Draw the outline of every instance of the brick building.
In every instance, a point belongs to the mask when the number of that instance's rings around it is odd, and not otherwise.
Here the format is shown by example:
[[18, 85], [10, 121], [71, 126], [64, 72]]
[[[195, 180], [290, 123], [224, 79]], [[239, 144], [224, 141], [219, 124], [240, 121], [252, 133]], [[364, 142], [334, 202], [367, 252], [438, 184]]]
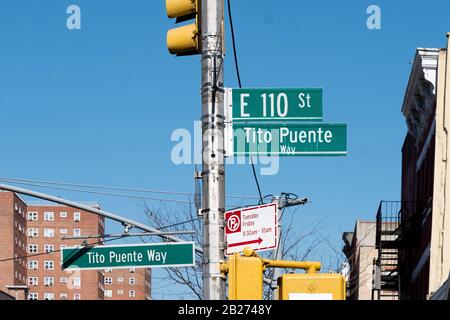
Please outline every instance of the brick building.
[[355, 224], [354, 232], [345, 232], [343, 235], [343, 240], [345, 244], [343, 251], [346, 257], [350, 267], [350, 270], [347, 281], [347, 295], [349, 300], [372, 300], [373, 268], [373, 261], [378, 255], [375, 244], [376, 226], [375, 222], [357, 220]]
[[150, 288], [151, 269], [136, 269], [133, 268], [129, 269], [104, 269], [104, 300], [151, 300], [151, 295]]
[[0, 290], [5, 292], [20, 299], [25, 299], [25, 293], [22, 289], [18, 291], [12, 288], [26, 285], [27, 281], [27, 271], [26, 260], [17, 258], [26, 256], [26, 245], [27, 241], [26, 236], [26, 204], [22, 198], [10, 192], [0, 192]]
[[[27, 249], [29, 255], [45, 253], [27, 258], [28, 272], [29, 299], [45, 299], [49, 300], [58, 299], [64, 300], [68, 299], [78, 300], [83, 299], [92, 300], [103, 299], [103, 276], [100, 271], [94, 270], [75, 271], [71, 270], [63, 271], [60, 267], [60, 249], [65, 246], [67, 247], [81, 245], [81, 239], [66, 240], [60, 239], [65, 236], [98, 235], [104, 235], [104, 218], [93, 214], [69, 207], [60, 205], [29, 205], [27, 209], [28, 225], [28, 234]], [[91, 207], [99, 208], [98, 204], [92, 204]], [[100, 243], [103, 238], [98, 238]]]
[[377, 264], [382, 265], [383, 261], [382, 252], [389, 250], [397, 255], [398, 268], [385, 275], [386, 282], [381, 275], [380, 290], [385, 286], [396, 285], [400, 299], [429, 299], [447, 280], [450, 269], [450, 179], [450, 169], [447, 164], [450, 153], [450, 118], [448, 114], [447, 101], [450, 101], [450, 73], [449, 44], [446, 49], [417, 49], [406, 91], [402, 109], [408, 128], [402, 149], [402, 175], [401, 200], [397, 204], [382, 202], [377, 215], [377, 234], [379, 253]]
[[[41, 204], [27, 204], [23, 199], [11, 192], [0, 192], [0, 290], [13, 296], [17, 299], [58, 300], [100, 300], [104, 299], [123, 300], [137, 300], [150, 299], [150, 283], [151, 273], [149, 269], [79, 270], [61, 270], [61, 248], [80, 245], [83, 240], [79, 239], [61, 239], [65, 236], [75, 237], [89, 235], [98, 235], [98, 242], [102, 243], [105, 230], [105, 225], [103, 217], [70, 207], [61, 205]], [[98, 204], [88, 204], [98, 209]], [[91, 238], [90, 243], [96, 241]]]

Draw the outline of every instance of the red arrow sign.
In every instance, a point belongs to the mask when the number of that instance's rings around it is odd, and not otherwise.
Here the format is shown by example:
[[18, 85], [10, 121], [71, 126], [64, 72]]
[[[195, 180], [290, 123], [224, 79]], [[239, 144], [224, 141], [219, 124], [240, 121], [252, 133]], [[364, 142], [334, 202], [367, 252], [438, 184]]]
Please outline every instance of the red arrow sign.
[[232, 247], [241, 246], [243, 245], [256, 243], [259, 244], [263, 241], [259, 236], [258, 239], [242, 242], [235, 243], [229, 244], [228, 243], [228, 247]]

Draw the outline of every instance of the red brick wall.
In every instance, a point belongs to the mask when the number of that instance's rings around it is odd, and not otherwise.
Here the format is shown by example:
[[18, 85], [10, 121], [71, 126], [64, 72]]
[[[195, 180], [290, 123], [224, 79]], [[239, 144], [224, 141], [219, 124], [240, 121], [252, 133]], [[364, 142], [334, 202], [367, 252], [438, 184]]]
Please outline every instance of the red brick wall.
[[[16, 285], [26, 285], [27, 272], [26, 265], [26, 259], [19, 259], [26, 255], [26, 205], [20, 198], [9, 192], [0, 192], [0, 260], [7, 259], [12, 259], [0, 263], [0, 290], [8, 292], [5, 286]], [[16, 293], [11, 293], [14, 297]]]
[[431, 232], [432, 210], [425, 219], [425, 213], [428, 208], [432, 208], [432, 204], [434, 177], [435, 143], [435, 134], [431, 132], [432, 137], [429, 144], [421, 165], [417, 171], [417, 163], [422, 151], [426, 146], [426, 141], [432, 127], [433, 115], [428, 120], [427, 126], [424, 130], [422, 137], [418, 144], [411, 135], [407, 134], [402, 151], [402, 201], [409, 201], [414, 203], [416, 209], [415, 214], [421, 215], [418, 221], [418, 234], [414, 235], [418, 242], [400, 249], [400, 261], [401, 275], [400, 277], [401, 299], [425, 299], [428, 292], [429, 261], [425, 263], [415, 279], [411, 278], [424, 252], [431, 241]]

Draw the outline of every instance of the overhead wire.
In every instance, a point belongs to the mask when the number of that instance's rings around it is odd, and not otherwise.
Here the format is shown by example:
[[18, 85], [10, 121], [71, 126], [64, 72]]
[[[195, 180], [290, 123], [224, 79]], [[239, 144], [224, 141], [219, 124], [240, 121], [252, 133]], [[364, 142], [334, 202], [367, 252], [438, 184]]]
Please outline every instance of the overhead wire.
[[[8, 261], [26, 259], [38, 256], [48, 255], [60, 252], [64, 249], [60, 248], [62, 249], [55, 250], [48, 252], [37, 253], [33, 254], [29, 254], [24, 256], [9, 258], [1, 259], [0, 262], [4, 262]], [[85, 243], [85, 241], [83, 241], [83, 243], [79, 246], [90, 246], [98, 244], [103, 244], [103, 243], [112, 241], [117, 240], [123, 238], [123, 236], [117, 237], [109, 239], [105, 239], [101, 241], [98, 241], [90, 243]]]
[[[240, 74], [238, 59], [236, 45], [233, 22], [231, 6], [231, 0], [227, 0], [227, 5], [230, 27], [232, 42], [233, 53], [236, 73], [239, 88], [242, 88], [242, 84]], [[257, 188], [261, 204], [263, 203], [263, 199], [260, 186], [253, 161], [252, 156], [249, 156], [254, 178]]]
[[[153, 193], [173, 195], [179, 195], [192, 196], [194, 193], [187, 192], [173, 191], [153, 189], [131, 188], [123, 187], [105, 186], [85, 184], [69, 183], [50, 181], [41, 180], [37, 180], [18, 178], [0, 177], [1, 182], [2, 181], [23, 182], [38, 183], [52, 185], [65, 186], [86, 188], [91, 189], [101, 189], [110, 190], [125, 191], [145, 193]], [[257, 199], [253, 196], [225, 195], [229, 198], [244, 199]]]

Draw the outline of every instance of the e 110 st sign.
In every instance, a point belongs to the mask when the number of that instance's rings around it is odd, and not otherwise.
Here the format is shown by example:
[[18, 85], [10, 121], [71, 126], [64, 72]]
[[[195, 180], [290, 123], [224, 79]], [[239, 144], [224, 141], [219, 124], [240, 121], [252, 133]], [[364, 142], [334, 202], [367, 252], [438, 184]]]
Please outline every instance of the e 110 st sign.
[[262, 122], [282, 120], [283, 121], [321, 121], [323, 116], [322, 103], [322, 88], [257, 88], [253, 89], [245, 88], [241, 89], [227, 89], [226, 99], [228, 106], [231, 101], [232, 115], [233, 122], [240, 121]]
[[101, 269], [106, 268], [117, 269], [134, 267], [132, 268], [165, 267], [171, 267], [194, 266], [195, 260], [195, 246], [193, 242], [174, 242], [172, 243], [158, 243], [144, 244], [122, 245], [96, 246], [84, 246], [63, 248], [61, 252], [62, 265], [62, 269]]

